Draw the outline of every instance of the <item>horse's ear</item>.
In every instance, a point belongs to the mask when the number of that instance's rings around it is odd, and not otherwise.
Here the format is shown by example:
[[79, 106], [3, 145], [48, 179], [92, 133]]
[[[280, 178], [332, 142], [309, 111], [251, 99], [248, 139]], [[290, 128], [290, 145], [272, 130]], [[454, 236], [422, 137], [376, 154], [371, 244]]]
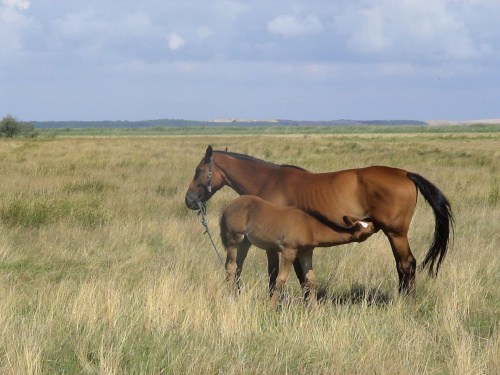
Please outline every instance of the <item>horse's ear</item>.
[[204, 162], [207, 163], [209, 162], [211, 157], [212, 157], [213, 153], [213, 150], [210, 144], [207, 148], [206, 153], [204, 158]]

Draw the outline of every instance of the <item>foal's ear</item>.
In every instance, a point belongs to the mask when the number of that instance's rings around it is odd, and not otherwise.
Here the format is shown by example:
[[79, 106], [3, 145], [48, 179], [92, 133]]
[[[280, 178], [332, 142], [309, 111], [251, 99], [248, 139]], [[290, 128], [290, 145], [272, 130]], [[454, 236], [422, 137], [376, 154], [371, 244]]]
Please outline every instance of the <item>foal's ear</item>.
[[210, 144], [207, 148], [206, 153], [204, 158], [204, 162], [207, 163], [209, 162], [211, 157], [212, 157], [213, 153], [213, 150]]

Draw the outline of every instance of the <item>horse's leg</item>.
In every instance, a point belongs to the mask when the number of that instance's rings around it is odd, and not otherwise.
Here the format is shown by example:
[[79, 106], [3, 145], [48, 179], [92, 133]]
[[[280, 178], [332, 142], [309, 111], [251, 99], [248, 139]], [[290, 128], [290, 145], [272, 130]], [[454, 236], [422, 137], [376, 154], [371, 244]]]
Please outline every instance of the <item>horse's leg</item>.
[[276, 279], [276, 286], [272, 294], [270, 303], [272, 308], [276, 309], [278, 307], [279, 299], [280, 295], [288, 277], [290, 270], [295, 259], [296, 259], [297, 251], [296, 249], [283, 249], [281, 254], [281, 258], [279, 266], [279, 270], [278, 275]]
[[307, 300], [309, 293], [309, 292], [305, 287], [306, 282], [304, 270], [301, 264], [300, 259], [297, 258], [293, 263], [294, 270], [301, 286], [304, 291], [304, 296]]
[[236, 271], [235, 276], [236, 286], [239, 293], [241, 286], [240, 279], [243, 265], [244, 261], [247, 257], [248, 251], [252, 244], [245, 237], [244, 240], [239, 244], [237, 249], [236, 264]]
[[269, 286], [269, 296], [272, 296], [276, 286], [276, 279], [278, 275], [279, 269], [279, 255], [277, 251], [273, 250], [268, 250], [267, 252], [268, 264]]
[[305, 294], [305, 299], [311, 308], [316, 309], [318, 308], [316, 289], [316, 280], [312, 266], [312, 254], [313, 256], [312, 250], [305, 255], [299, 258], [300, 263], [303, 271], [304, 272], [303, 276], [305, 280], [304, 288]]
[[415, 295], [415, 283], [416, 261], [411, 251], [408, 241], [407, 234], [397, 234], [388, 232], [390, 233], [386, 233], [392, 248], [396, 263], [396, 266], [399, 278], [399, 293], [403, 295]]

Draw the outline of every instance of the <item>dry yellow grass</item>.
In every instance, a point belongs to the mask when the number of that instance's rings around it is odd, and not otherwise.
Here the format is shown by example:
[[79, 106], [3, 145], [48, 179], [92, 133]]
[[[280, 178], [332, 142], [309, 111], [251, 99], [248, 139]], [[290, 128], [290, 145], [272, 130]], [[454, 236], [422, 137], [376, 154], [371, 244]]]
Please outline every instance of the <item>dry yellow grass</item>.
[[[497, 374], [500, 367], [500, 258], [498, 254], [500, 222], [500, 136], [494, 134], [460, 135], [294, 136], [211, 136], [68, 138], [0, 141], [0, 373], [11, 374], [286, 374]], [[270, 311], [266, 299], [266, 263], [263, 251], [251, 249], [243, 271], [243, 291], [237, 302], [228, 297], [224, 282], [224, 272], [195, 213], [184, 206], [184, 192], [208, 143], [218, 149], [229, 146], [230, 151], [246, 153], [277, 163], [296, 164], [317, 172], [380, 164], [400, 167], [419, 173], [435, 183], [450, 199], [456, 216], [455, 239], [437, 280], [418, 274], [416, 301], [398, 299], [394, 262], [387, 240], [380, 233], [365, 242], [315, 251], [315, 269], [323, 299], [319, 312], [310, 311], [301, 304], [299, 287], [291, 275], [283, 312]], [[421, 260], [430, 244], [434, 223], [430, 208], [420, 198], [411, 229], [410, 241], [417, 260]], [[236, 195], [226, 187], [208, 203], [208, 222], [219, 246], [217, 221], [220, 209]]]

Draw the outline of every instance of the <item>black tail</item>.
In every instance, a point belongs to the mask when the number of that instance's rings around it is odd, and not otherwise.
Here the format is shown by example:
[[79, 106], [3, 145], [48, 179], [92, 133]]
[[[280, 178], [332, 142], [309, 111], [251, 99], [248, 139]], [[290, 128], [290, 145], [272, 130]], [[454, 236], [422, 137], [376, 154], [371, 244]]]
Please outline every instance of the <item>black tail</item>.
[[[413, 182], [432, 208], [435, 216], [435, 230], [432, 244], [426, 256], [421, 265], [422, 270], [429, 264], [429, 275], [433, 276], [437, 276], [441, 263], [446, 255], [451, 232], [453, 233], [454, 219], [450, 203], [441, 191], [434, 185], [422, 176], [414, 173], [408, 172], [407, 177]], [[437, 269], [433, 270], [435, 264]]]

